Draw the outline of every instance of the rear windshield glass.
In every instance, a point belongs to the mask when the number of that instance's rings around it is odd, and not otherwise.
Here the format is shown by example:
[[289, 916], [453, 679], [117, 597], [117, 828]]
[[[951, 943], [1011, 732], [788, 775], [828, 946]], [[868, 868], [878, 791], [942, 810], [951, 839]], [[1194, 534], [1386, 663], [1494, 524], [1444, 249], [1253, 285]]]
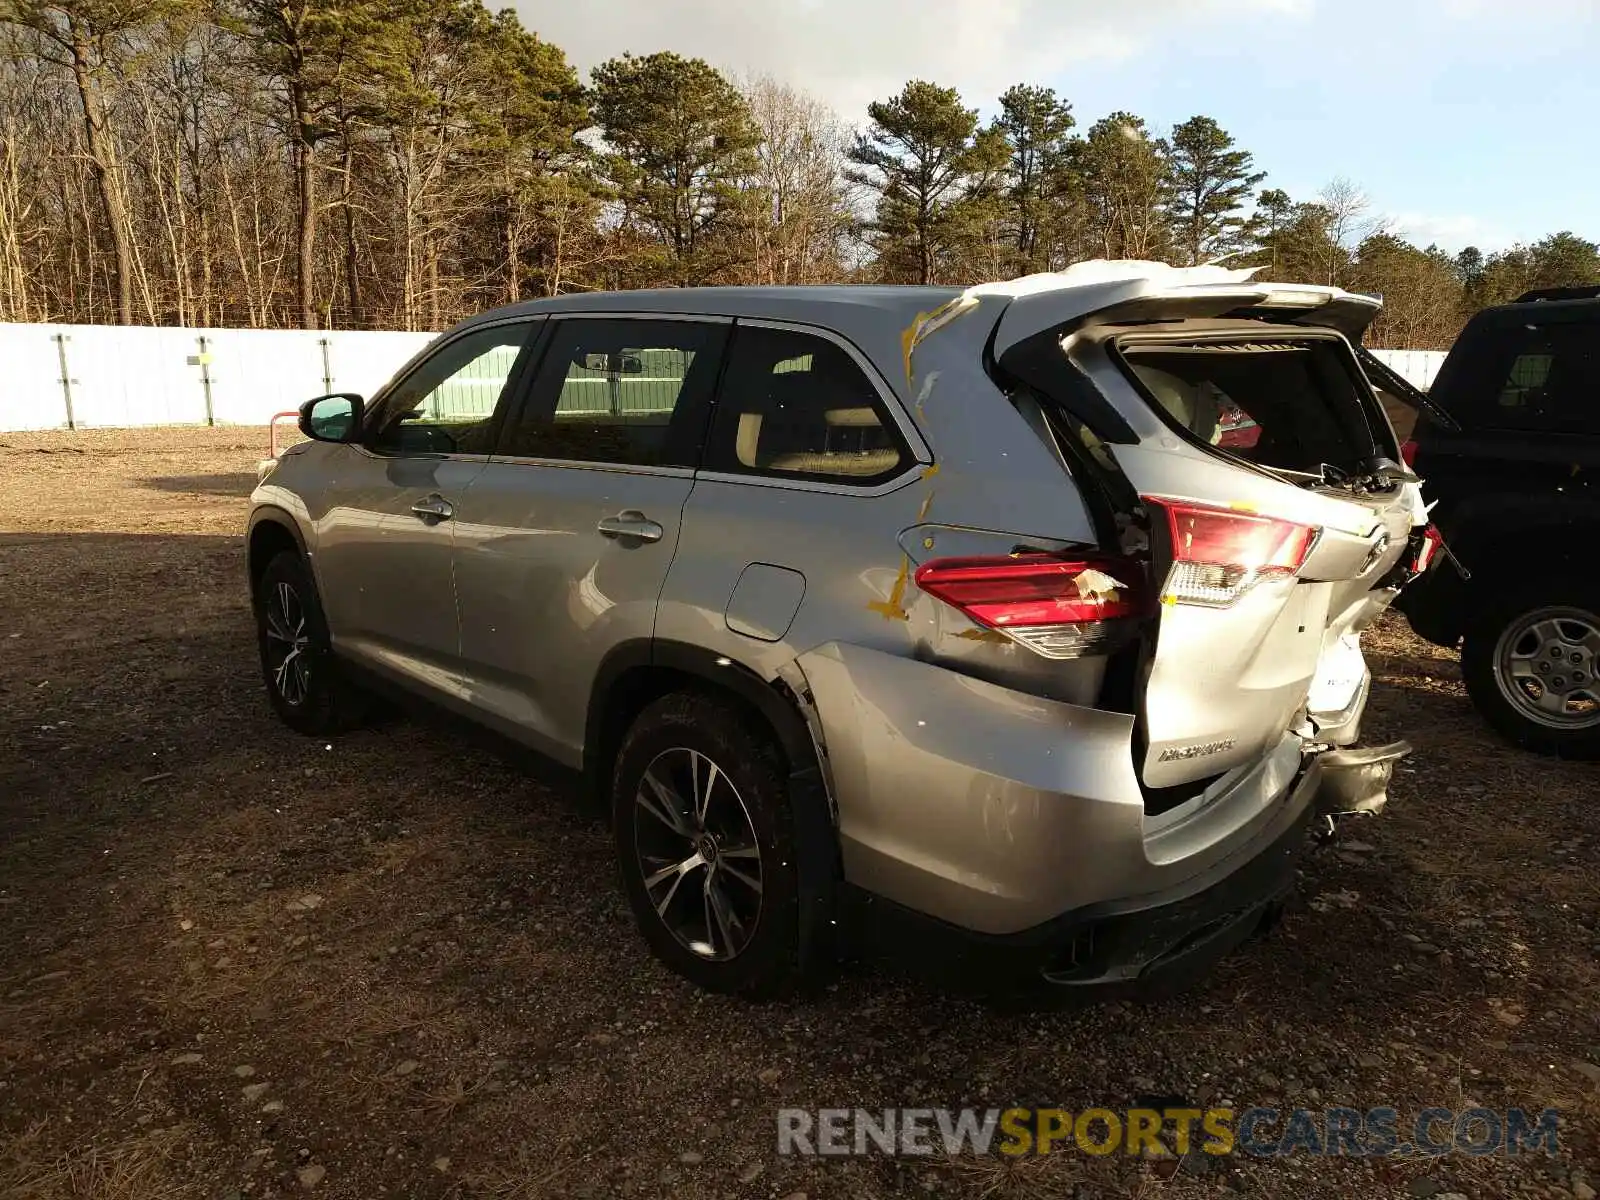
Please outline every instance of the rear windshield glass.
[[1168, 420], [1198, 440], [1263, 467], [1316, 474], [1324, 464], [1348, 471], [1357, 470], [1376, 448], [1365, 410], [1371, 401], [1362, 399], [1340, 343], [1321, 339], [1287, 341], [1164, 343], [1157, 345], [1128, 344], [1120, 347], [1125, 364]]

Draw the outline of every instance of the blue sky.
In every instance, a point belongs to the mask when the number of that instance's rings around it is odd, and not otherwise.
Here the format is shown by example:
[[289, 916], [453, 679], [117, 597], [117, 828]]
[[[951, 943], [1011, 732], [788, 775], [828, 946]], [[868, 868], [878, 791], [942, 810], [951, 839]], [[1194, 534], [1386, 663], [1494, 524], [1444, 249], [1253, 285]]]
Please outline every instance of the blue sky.
[[520, 0], [518, 10], [528, 26], [565, 49], [581, 70], [619, 51], [667, 49], [701, 56], [733, 74], [765, 73], [816, 94], [852, 123], [864, 122], [864, 104], [915, 76], [958, 87], [968, 102], [990, 112], [998, 92], [1011, 82], [1043, 83], [1072, 101], [1082, 127], [1118, 107], [1140, 114], [1159, 132], [1199, 112], [1215, 117], [1269, 173], [1268, 183], [1307, 200], [1336, 175], [1350, 179], [1370, 197], [1373, 211], [1419, 242], [1495, 249], [1566, 228], [1600, 241], [1600, 0], [1039, 0], [595, 0], [563, 4]]

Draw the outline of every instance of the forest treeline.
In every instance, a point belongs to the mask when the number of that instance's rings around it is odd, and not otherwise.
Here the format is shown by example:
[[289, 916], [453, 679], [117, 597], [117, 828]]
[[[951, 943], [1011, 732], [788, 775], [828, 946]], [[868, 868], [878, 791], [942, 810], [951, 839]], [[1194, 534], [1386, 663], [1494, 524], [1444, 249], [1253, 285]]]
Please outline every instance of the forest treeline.
[[[1597, 245], [1568, 231], [1494, 254], [1415, 246], [1373, 211], [1357, 186], [1337, 177], [1314, 196], [1289, 196], [1214, 119], [1198, 114], [1162, 133], [1127, 111], [1082, 124], [1067, 97], [1022, 83], [999, 95], [991, 120], [957, 90], [918, 80], [847, 119], [796, 87], [768, 78], [734, 79], [703, 61], [666, 52], [612, 57], [581, 79], [560, 48], [474, 0], [0, 0], [0, 321], [432, 329], [501, 302], [581, 290], [720, 283], [909, 282], [963, 283], [1052, 269], [1097, 256], [1264, 265], [1269, 278], [1337, 284], [1385, 296], [1373, 345], [1445, 347], [1470, 312], [1528, 289], [1600, 280]], [[1441, 197], [1441, 208], [1470, 205], [1471, 197]]]

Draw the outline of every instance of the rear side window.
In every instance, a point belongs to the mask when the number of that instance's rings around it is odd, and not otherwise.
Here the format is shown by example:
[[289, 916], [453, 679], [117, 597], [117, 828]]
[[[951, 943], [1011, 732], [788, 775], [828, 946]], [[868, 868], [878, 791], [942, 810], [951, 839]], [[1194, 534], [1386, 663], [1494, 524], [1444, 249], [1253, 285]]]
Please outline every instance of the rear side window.
[[1376, 449], [1367, 411], [1374, 403], [1363, 397], [1340, 344], [1323, 338], [1305, 340], [1131, 344], [1120, 347], [1124, 364], [1168, 421], [1201, 442], [1263, 467], [1316, 474], [1324, 464], [1354, 472]]
[[1508, 430], [1545, 430], [1600, 434], [1600, 324], [1551, 324], [1502, 330], [1493, 335], [1490, 378], [1494, 385], [1492, 391], [1468, 399], [1464, 420], [1484, 427]]
[[828, 339], [808, 332], [740, 324], [735, 330], [724, 379], [719, 395], [706, 465], [710, 470], [827, 482], [869, 484], [895, 476], [911, 460], [875, 386], [845, 348]]

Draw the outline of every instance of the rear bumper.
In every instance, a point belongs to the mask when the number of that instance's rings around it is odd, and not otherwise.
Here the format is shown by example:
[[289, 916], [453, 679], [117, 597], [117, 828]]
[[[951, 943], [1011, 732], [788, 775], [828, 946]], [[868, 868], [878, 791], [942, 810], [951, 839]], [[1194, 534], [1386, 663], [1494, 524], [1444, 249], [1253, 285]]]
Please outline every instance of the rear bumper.
[[[1134, 717], [1020, 694], [931, 664], [849, 645], [831, 644], [798, 659], [821, 723], [845, 880], [870, 908], [879, 902], [979, 936], [1055, 946], [1075, 935], [1060, 931], [1185, 901], [1230, 878], [1310, 822], [1327, 779], [1321, 759], [1301, 736], [1291, 733], [1166, 812], [1149, 813], [1135, 770]], [[1099, 975], [1141, 970], [1195, 932], [1225, 933], [1269, 900], [1276, 889], [1253, 883], [1246, 901], [1207, 905], [1168, 946], [1125, 949]]]
[[867, 955], [896, 961], [943, 986], [991, 994], [1091, 988], [1133, 983], [1180, 986], [1199, 976], [1268, 921], [1292, 889], [1313, 816], [1309, 799], [1316, 782], [1309, 774], [1298, 790], [1303, 797], [1285, 826], [1232, 861], [1169, 892], [1086, 906], [1014, 934], [985, 936], [853, 888], [847, 895], [846, 922], [855, 943]]
[[1310, 756], [1283, 804], [1284, 818], [1211, 869], [1163, 892], [1086, 906], [1011, 935], [982, 935], [853, 888], [847, 895], [846, 917], [857, 944], [871, 954], [898, 959], [946, 985], [989, 993], [1084, 989], [1133, 984], [1176, 989], [1194, 981], [1249, 936], [1271, 924], [1295, 885], [1297, 870], [1314, 828], [1327, 817], [1352, 812], [1375, 812], [1383, 806], [1390, 769], [1410, 747], [1398, 742], [1391, 746]]

